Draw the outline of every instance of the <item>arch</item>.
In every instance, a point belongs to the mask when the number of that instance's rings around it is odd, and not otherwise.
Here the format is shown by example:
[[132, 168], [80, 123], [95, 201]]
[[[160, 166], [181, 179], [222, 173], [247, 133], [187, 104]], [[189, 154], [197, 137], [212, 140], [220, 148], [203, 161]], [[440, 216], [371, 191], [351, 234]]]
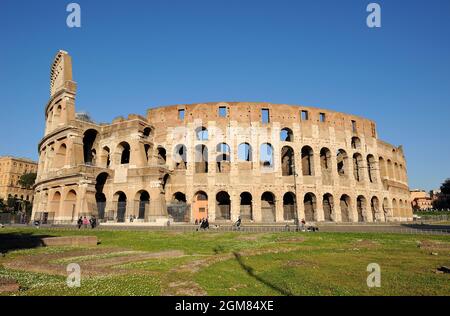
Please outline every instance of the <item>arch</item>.
[[173, 194], [170, 202], [167, 206], [167, 210], [168, 214], [172, 217], [175, 222], [189, 222], [190, 220], [191, 213], [190, 212], [190, 205], [188, 205], [187, 200], [185, 193], [181, 192], [178, 191]]
[[293, 133], [291, 129], [286, 127], [282, 129], [281, 128], [280, 135], [280, 139], [281, 141], [292, 142], [294, 141]]
[[281, 151], [281, 158], [282, 166], [281, 164], [282, 172], [282, 176], [290, 176], [294, 174], [294, 165], [295, 161], [294, 156], [294, 150], [289, 146], [284, 146]]
[[322, 172], [329, 172], [331, 169], [331, 152], [328, 148], [324, 147], [323, 147], [320, 152], [320, 159]]
[[366, 199], [364, 196], [360, 195], [357, 198], [357, 206], [358, 222], [364, 222], [366, 209], [367, 205]]
[[163, 165], [167, 164], [166, 163], [166, 149], [164, 147], [160, 146], [158, 146], [157, 149], [157, 158], [158, 164]]
[[382, 206], [383, 210], [383, 216], [385, 221], [387, 221], [388, 217], [389, 215], [390, 217], [389, 206], [389, 202], [388, 198], [385, 198], [384, 197]]
[[216, 151], [218, 154], [216, 157], [216, 172], [221, 173], [226, 173], [230, 172], [230, 146], [223, 142], [216, 145]]
[[380, 156], [379, 159], [379, 167], [381, 180], [383, 180], [387, 175], [386, 166], [384, 158]]
[[145, 137], [149, 137], [151, 135], [152, 129], [149, 127], [147, 127], [143, 129], [143, 136]]
[[195, 172], [198, 173], [208, 173], [208, 149], [206, 145], [200, 144], [195, 147]]
[[96, 200], [97, 210], [99, 219], [104, 219], [105, 215], [106, 201], [106, 197], [103, 191], [104, 187], [109, 176], [107, 172], [101, 172], [96, 178], [96, 186], [95, 184], [96, 192], [95, 196]]
[[393, 167], [392, 161], [389, 159], [387, 161], [387, 168], [388, 176], [390, 180], [394, 180], [394, 176]]
[[240, 216], [242, 220], [253, 220], [252, 201], [252, 197], [251, 193], [247, 192], [242, 192], [240, 195]]
[[114, 194], [114, 199], [117, 203], [117, 211], [116, 216], [117, 222], [125, 222], [125, 218], [127, 210], [127, 197], [125, 193], [121, 191], [119, 191]]
[[185, 145], [183, 144], [179, 144], [175, 146], [174, 153], [174, 158], [175, 168], [178, 169], [187, 169], [187, 150]]
[[265, 191], [261, 196], [261, 221], [264, 222], [275, 222], [276, 220], [276, 214], [275, 197], [273, 193], [268, 191]]
[[216, 220], [227, 220], [231, 219], [231, 203], [229, 194], [225, 191], [221, 191], [216, 194]]
[[248, 143], [241, 143], [238, 147], [238, 160], [242, 161], [246, 161], [248, 162], [252, 161], [252, 148], [250, 144]]
[[273, 168], [274, 164], [274, 157], [273, 146], [269, 143], [262, 143], [260, 147], [260, 160], [261, 166], [268, 168]]
[[197, 191], [194, 195], [192, 206], [193, 214], [193, 219], [199, 221], [208, 218], [208, 195], [203, 191]]
[[297, 218], [296, 213], [296, 197], [294, 193], [290, 192], [286, 192], [283, 197], [283, 216], [284, 220], [293, 220]]
[[314, 156], [313, 149], [309, 146], [303, 146], [301, 150], [302, 170], [302, 174], [305, 176], [313, 176], [314, 174], [314, 163], [313, 154]]
[[315, 221], [316, 215], [316, 197], [312, 192], [311, 194], [310, 192], [305, 194], [304, 199], [304, 203], [305, 221], [306, 221], [312, 222], [310, 221]]
[[203, 141], [207, 141], [208, 139], [208, 129], [205, 127], [201, 126], [201, 127], [196, 128], [196, 131], [195, 129], [197, 140]]
[[362, 162], [363, 159], [361, 154], [357, 153], [356, 152], [353, 156], [353, 162], [354, 176], [355, 180], [359, 182], [363, 180], [363, 175], [361, 171], [363, 167]]
[[336, 159], [337, 157], [337, 171], [340, 177], [341, 176], [346, 176], [348, 173], [348, 156], [345, 150], [341, 149], [340, 148], [337, 152]]
[[180, 192], [177, 192], [173, 194], [172, 201], [175, 203], [187, 203], [186, 195], [184, 193]]
[[323, 195], [323, 202], [324, 220], [327, 221], [333, 221], [334, 215], [334, 203], [333, 196], [329, 193], [327, 193]]
[[397, 200], [394, 198], [392, 201], [392, 208], [393, 214], [396, 218], [397, 217], [399, 216], [398, 207]]
[[372, 154], [368, 154], [366, 159], [367, 161], [368, 176], [369, 180], [371, 183], [375, 183], [376, 182], [376, 178], [374, 170], [376, 169], [375, 159], [373, 155]]
[[93, 129], [89, 129], [84, 132], [83, 141], [83, 150], [84, 160], [85, 164], [90, 165], [95, 165], [95, 153], [94, 144], [97, 138], [98, 133], [97, 130]]
[[65, 143], [64, 143], [60, 145], [58, 150], [56, 153], [54, 168], [62, 168], [64, 167], [66, 163], [67, 147]]
[[120, 158], [120, 164], [129, 164], [130, 160], [130, 153], [131, 149], [129, 144], [126, 142], [120, 142], [117, 147], [116, 152]]
[[379, 199], [375, 196], [374, 195], [371, 199], [371, 209], [372, 221], [375, 222], [379, 220], [382, 221], [380, 211]]
[[136, 193], [136, 195], [135, 200], [139, 201], [138, 204], [138, 214], [137, 218], [143, 220], [147, 218], [149, 213], [150, 199], [150, 194], [145, 190], [141, 190]]
[[[50, 207], [50, 212], [53, 213], [52, 215], [60, 214], [59, 213], [61, 198], [61, 194], [59, 191], [55, 191], [53, 195], [51, 200]], [[17, 197], [16, 195], [15, 197]]]
[[110, 150], [108, 146], [104, 146], [102, 149], [101, 155], [102, 165], [104, 167], [109, 168], [110, 166], [111, 161]]
[[350, 222], [351, 220], [351, 200], [349, 196], [345, 194], [343, 194], [340, 199], [341, 220], [343, 222]]
[[77, 195], [76, 191], [72, 189], [67, 193], [63, 203], [64, 207], [63, 213], [67, 216], [71, 215], [72, 221], [75, 217], [76, 213], [76, 207]]
[[394, 164], [394, 179], [398, 181], [399, 179], [399, 171], [398, 164], [396, 161]]
[[361, 149], [361, 141], [359, 137], [354, 136], [354, 137], [351, 138], [351, 145], [352, 149], [358, 150], [356, 149]]

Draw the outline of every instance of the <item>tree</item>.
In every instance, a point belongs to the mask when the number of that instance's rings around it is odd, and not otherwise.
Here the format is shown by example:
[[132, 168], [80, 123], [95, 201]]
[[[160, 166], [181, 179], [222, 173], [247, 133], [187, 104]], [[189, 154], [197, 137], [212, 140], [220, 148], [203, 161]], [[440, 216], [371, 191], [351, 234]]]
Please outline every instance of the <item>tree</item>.
[[437, 198], [437, 199], [433, 201], [433, 207], [436, 209], [450, 209], [450, 178], [449, 178], [444, 181], [440, 188], [440, 193], [438, 193]]
[[31, 189], [33, 186], [35, 182], [37, 174], [35, 173], [26, 173], [21, 176], [18, 183], [19, 183], [19, 185], [27, 189]]

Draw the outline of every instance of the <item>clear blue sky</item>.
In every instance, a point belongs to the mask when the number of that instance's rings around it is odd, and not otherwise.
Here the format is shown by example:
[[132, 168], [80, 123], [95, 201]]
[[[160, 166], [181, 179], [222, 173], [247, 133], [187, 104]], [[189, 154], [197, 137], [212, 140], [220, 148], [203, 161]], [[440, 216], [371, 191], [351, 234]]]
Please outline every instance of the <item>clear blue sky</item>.
[[42, 1], [0, 0], [0, 103], [2, 110], [0, 130], [0, 155], [9, 154], [37, 159], [37, 144], [44, 131], [44, 107], [49, 97], [49, 66], [57, 50], [64, 49], [72, 55], [74, 63], [74, 78], [78, 84], [77, 111], [87, 110], [96, 121], [107, 122], [117, 116], [132, 113], [144, 114], [147, 108], [160, 105], [214, 101], [260, 101], [317, 106], [364, 116], [376, 121], [380, 138], [396, 145], [404, 144], [411, 188], [435, 189], [450, 173], [450, 0], [414, 1], [376, 1], [382, 6], [382, 28], [370, 30], [366, 25], [366, 6], [370, 1], [351, 0], [339, 1], [230, 0], [80, 1], [82, 26], [79, 30], [66, 27], [66, 5], [72, 1]]

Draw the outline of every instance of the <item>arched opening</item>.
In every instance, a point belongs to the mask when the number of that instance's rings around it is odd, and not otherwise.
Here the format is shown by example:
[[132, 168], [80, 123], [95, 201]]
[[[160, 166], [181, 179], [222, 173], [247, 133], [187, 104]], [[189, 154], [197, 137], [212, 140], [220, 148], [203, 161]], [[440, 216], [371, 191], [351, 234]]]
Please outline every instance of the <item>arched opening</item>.
[[231, 204], [230, 197], [228, 193], [224, 191], [221, 191], [216, 194], [216, 220], [227, 220], [231, 219], [231, 210], [230, 208]]
[[184, 170], [187, 169], [187, 153], [186, 146], [181, 144], [180, 144], [176, 146], [174, 152], [174, 157], [175, 169], [180, 169]]
[[355, 153], [353, 156], [353, 160], [354, 174], [355, 180], [359, 182], [363, 180], [363, 176], [361, 171], [363, 167], [362, 164], [362, 155], [358, 153]]
[[282, 149], [281, 154], [282, 166], [282, 176], [289, 176], [293, 175], [294, 171], [294, 153], [293, 149], [289, 146], [284, 146]]
[[283, 128], [280, 133], [280, 140], [283, 141], [289, 142], [293, 142], [293, 133], [291, 129], [287, 128]]
[[397, 217], [399, 216], [398, 207], [397, 200], [394, 198], [392, 201], [392, 208], [393, 214], [396, 218]]
[[195, 172], [198, 173], [208, 173], [208, 148], [204, 145], [197, 145], [195, 148]]
[[207, 194], [203, 191], [199, 191], [194, 195], [193, 208], [192, 206], [193, 212], [193, 219], [199, 221], [203, 219], [207, 219], [208, 217], [208, 198]]
[[390, 180], [394, 180], [393, 165], [391, 160], [389, 158], [387, 161], [387, 166], [388, 176]]
[[349, 196], [344, 194], [344, 195], [341, 196], [340, 200], [341, 220], [343, 222], [350, 222], [351, 216], [350, 218], [351, 210], [351, 204], [350, 206], [351, 200]]
[[61, 168], [65, 166], [66, 162], [67, 147], [64, 143], [62, 144], [61, 144], [56, 154], [54, 167], [57, 168]]
[[309, 146], [304, 146], [301, 151], [302, 169], [303, 176], [313, 176], [314, 174], [313, 155], [313, 151], [311, 147]]
[[95, 165], [96, 152], [95, 151], [94, 146], [98, 133], [95, 129], [89, 129], [85, 131], [83, 139], [83, 147], [84, 161], [86, 165]]
[[177, 192], [173, 194], [171, 202], [167, 206], [167, 210], [169, 215], [173, 218], [175, 222], [189, 222], [190, 220], [190, 211], [189, 206], [187, 203], [186, 195], [181, 192]]
[[74, 220], [76, 215], [76, 205], [77, 195], [75, 190], [70, 190], [67, 194], [65, 199], [64, 202], [64, 214], [67, 216], [71, 216], [72, 220]]
[[[61, 199], [61, 195], [59, 191], [56, 191], [53, 195], [50, 205], [50, 212], [51, 212], [53, 217], [57, 214], [59, 214], [60, 204]], [[14, 197], [17, 198], [17, 196]]]
[[219, 173], [229, 173], [230, 171], [230, 148], [228, 144], [224, 143], [219, 143], [216, 147], [216, 151], [218, 155], [216, 157], [216, 172]]
[[384, 159], [381, 157], [379, 157], [379, 163], [380, 177], [382, 181], [387, 175], [386, 169], [386, 165]]
[[120, 155], [120, 164], [129, 164], [130, 160], [130, 145], [126, 142], [122, 142], [118, 145], [117, 149], [117, 153]]
[[283, 216], [284, 220], [293, 220], [297, 217], [296, 214], [296, 198], [295, 194], [291, 192], [288, 192], [284, 194], [283, 199]]
[[148, 192], [144, 190], [142, 191], [140, 191], [137, 193], [139, 197], [138, 217], [138, 219], [145, 220], [148, 216], [149, 212], [150, 200], [150, 196]]
[[203, 127], [200, 127], [196, 128], [196, 134], [197, 140], [204, 141], [208, 140], [208, 132], [207, 128], [202, 126]]
[[96, 183], [95, 187], [96, 189], [96, 193], [95, 195], [97, 208], [98, 216], [99, 219], [104, 219], [105, 217], [106, 201], [106, 197], [104, 193], [103, 194], [104, 185], [105, 185], [108, 178], [108, 174], [105, 172], [99, 174], [96, 178]]
[[360, 195], [360, 196], [357, 197], [357, 208], [358, 218], [358, 222], [364, 222], [364, 220], [366, 209], [366, 201], [365, 197]]
[[325, 147], [321, 149], [320, 154], [320, 158], [322, 173], [324, 172], [329, 173], [331, 170], [331, 151], [327, 148]]
[[262, 222], [275, 222], [276, 218], [275, 202], [275, 198], [272, 192], [264, 192], [261, 197], [261, 217]]
[[144, 144], [144, 151], [147, 164], [149, 161], [150, 155], [149, 157], [151, 150], [150, 152], [151, 148], [151, 145], [149, 144]]
[[327, 193], [323, 195], [323, 202], [324, 220], [327, 221], [333, 221], [334, 215], [334, 204], [333, 197], [331, 194]]
[[380, 212], [380, 207], [378, 198], [375, 196], [373, 196], [371, 200], [371, 207], [372, 221], [374, 222], [378, 221], [378, 216], [381, 215]]
[[145, 127], [147, 128], [144, 128], [143, 132], [143, 136], [145, 137], [149, 137], [151, 134], [151, 128], [149, 127]]
[[102, 149], [102, 153], [101, 157], [102, 161], [102, 166], [108, 168], [109, 168], [111, 160], [110, 154], [110, 150], [109, 147], [105, 146]]
[[274, 159], [273, 154], [274, 156], [272, 144], [267, 143], [263, 143], [260, 147], [260, 162], [262, 167], [265, 168], [273, 168]]
[[339, 149], [336, 156], [337, 160], [337, 171], [340, 177], [341, 176], [346, 176], [348, 172], [348, 156], [346, 152], [342, 149]]
[[367, 165], [369, 181], [372, 183], [376, 182], [376, 178], [374, 170], [376, 169], [375, 160], [374, 156], [370, 154], [367, 157]]
[[305, 221], [306, 221], [310, 222], [315, 221], [316, 207], [316, 198], [314, 194], [312, 193], [306, 193], [304, 197], [304, 203]]
[[361, 140], [357, 137], [352, 137], [351, 141], [351, 145], [352, 149], [361, 149]]
[[385, 221], [387, 221], [389, 214], [389, 202], [387, 198], [384, 198], [383, 201], [383, 206], [382, 204], [383, 210], [383, 216]]
[[163, 165], [167, 164], [166, 163], [166, 149], [163, 147], [162, 146], [158, 146], [157, 149], [157, 158], [158, 164]]
[[394, 164], [394, 176], [395, 180], [397, 180], [398, 182], [399, 178], [399, 174], [398, 165], [396, 161]]
[[252, 203], [252, 195], [248, 192], [242, 192], [240, 195], [240, 215], [242, 220], [253, 220]]
[[127, 197], [125, 193], [121, 191], [119, 191], [115, 193], [114, 198], [117, 202], [117, 222], [125, 222], [125, 217], [127, 209]]
[[241, 161], [245, 161], [249, 162], [252, 161], [252, 149], [250, 144], [246, 143], [241, 143], [238, 147], [238, 159]]

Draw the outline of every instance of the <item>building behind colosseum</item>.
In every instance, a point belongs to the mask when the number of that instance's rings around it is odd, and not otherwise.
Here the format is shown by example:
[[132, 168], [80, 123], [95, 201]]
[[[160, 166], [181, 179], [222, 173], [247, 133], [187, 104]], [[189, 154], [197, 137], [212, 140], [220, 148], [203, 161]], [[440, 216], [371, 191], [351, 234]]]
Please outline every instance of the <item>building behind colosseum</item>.
[[316, 108], [281, 104], [238, 102], [226, 102], [168, 106], [148, 109], [146, 117], [131, 114], [126, 118], [119, 117], [108, 124], [94, 123], [88, 116], [75, 112], [76, 84], [73, 80], [71, 56], [59, 50], [51, 67], [50, 84], [50, 99], [45, 108], [46, 125], [45, 134], [38, 146], [39, 154], [38, 175], [35, 188], [34, 218], [52, 219], [57, 223], [71, 223], [81, 215], [95, 215], [105, 222], [128, 222], [132, 216], [136, 222], [190, 222], [207, 217], [213, 222], [235, 221], [239, 216], [244, 220], [259, 223], [289, 222], [303, 218], [309, 222], [331, 221], [336, 222], [375, 222], [408, 220], [412, 218], [407, 180], [406, 163], [402, 147], [396, 147], [378, 139], [375, 122], [357, 116]]

